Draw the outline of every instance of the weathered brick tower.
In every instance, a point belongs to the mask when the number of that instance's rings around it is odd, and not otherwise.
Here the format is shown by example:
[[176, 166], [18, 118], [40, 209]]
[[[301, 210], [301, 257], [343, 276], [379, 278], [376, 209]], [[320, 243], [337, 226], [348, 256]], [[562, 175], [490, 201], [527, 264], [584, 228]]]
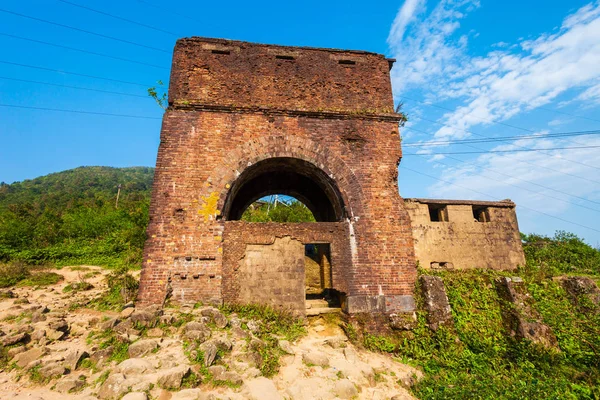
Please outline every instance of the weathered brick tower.
[[[412, 294], [416, 273], [410, 220], [398, 191], [396, 170], [401, 157], [398, 123], [401, 117], [394, 112], [389, 71], [394, 60], [369, 52], [276, 46], [196, 37], [179, 40], [175, 46], [169, 91], [169, 107], [164, 115], [150, 210], [150, 217], [138, 303], [146, 305], [162, 303], [169, 296], [173, 302], [242, 302], [267, 303], [304, 313], [304, 245], [325, 243], [330, 251], [330, 286], [340, 294], [345, 312], [406, 311], [415, 308]], [[244, 210], [255, 200], [274, 193], [292, 195], [307, 205], [317, 219], [316, 223], [248, 223], [239, 220]]]

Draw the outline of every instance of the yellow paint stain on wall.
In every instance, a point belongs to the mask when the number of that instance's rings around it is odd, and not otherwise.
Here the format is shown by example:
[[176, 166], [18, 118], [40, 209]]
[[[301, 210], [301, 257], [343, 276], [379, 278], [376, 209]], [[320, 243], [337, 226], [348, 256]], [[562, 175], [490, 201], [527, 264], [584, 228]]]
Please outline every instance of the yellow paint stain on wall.
[[207, 222], [215, 216], [220, 214], [220, 210], [217, 210], [217, 205], [219, 197], [218, 192], [213, 192], [206, 196], [202, 196], [203, 203], [199, 209], [198, 214], [204, 217], [205, 221]]

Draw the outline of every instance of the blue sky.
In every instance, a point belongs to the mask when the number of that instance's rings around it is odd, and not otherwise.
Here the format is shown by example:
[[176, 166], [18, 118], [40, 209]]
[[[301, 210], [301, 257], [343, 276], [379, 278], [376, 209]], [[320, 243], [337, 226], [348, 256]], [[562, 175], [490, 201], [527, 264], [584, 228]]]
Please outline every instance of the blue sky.
[[[405, 155], [400, 168], [400, 191], [404, 197], [495, 199], [510, 198], [517, 203], [521, 231], [552, 235], [556, 229], [574, 232], [596, 246], [600, 241], [600, 147], [600, 135], [551, 138], [545, 134], [600, 129], [600, 6], [599, 2], [546, 0], [512, 1], [433, 1], [419, 0], [367, 2], [230, 2], [226, 3], [179, 1], [171, 10], [156, 0], [99, 1], [93, 0], [58, 0], [28, 1], [4, 0], [0, 6], [0, 82], [0, 105], [51, 108], [151, 117], [131, 118], [0, 107], [0, 181], [13, 182], [83, 165], [154, 166], [159, 137], [162, 110], [145, 96], [146, 89], [158, 80], [168, 81], [171, 51], [177, 37], [198, 35], [279, 44], [360, 49], [383, 53], [398, 60], [391, 74], [396, 102], [402, 101], [410, 121], [402, 132]], [[583, 147], [587, 148], [527, 152], [472, 154], [439, 154], [453, 152], [552, 148]], [[19, 16], [14, 12], [139, 44], [126, 43]], [[161, 32], [72, 5], [77, 4], [167, 31]], [[17, 79], [131, 94], [129, 96], [24, 82]], [[31, 41], [46, 42], [134, 61], [117, 60]], [[443, 143], [484, 137], [508, 138], [501, 142]], [[40, 69], [44, 68], [129, 82], [117, 82]]]

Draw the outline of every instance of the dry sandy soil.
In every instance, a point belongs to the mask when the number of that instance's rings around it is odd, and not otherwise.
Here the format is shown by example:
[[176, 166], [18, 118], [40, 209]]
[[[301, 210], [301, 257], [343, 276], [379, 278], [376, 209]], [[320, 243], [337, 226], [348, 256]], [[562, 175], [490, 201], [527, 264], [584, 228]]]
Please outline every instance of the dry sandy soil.
[[[131, 307], [120, 312], [103, 312], [86, 308], [74, 308], [72, 304], [84, 304], [106, 291], [104, 276], [108, 272], [98, 267], [88, 266], [61, 269], [64, 280], [55, 285], [37, 289], [25, 287], [10, 289], [9, 298], [0, 299], [0, 341], [8, 351], [9, 365], [0, 372], [0, 398], [48, 400], [85, 399], [167, 400], [218, 399], [371, 399], [413, 399], [408, 389], [421, 374], [418, 370], [398, 362], [390, 356], [366, 351], [351, 344], [339, 326], [319, 317], [307, 320], [307, 334], [293, 344], [279, 339], [279, 345], [286, 355], [281, 356], [279, 373], [269, 379], [262, 376], [260, 350], [264, 343], [254, 334], [262, 322], [223, 314], [212, 306], [193, 309], [137, 310]], [[65, 286], [81, 281], [84, 275], [93, 288], [85, 291], [63, 293]], [[126, 352], [118, 357], [114, 355], [118, 346], [106, 346], [107, 334], [119, 343], [127, 343]], [[190, 351], [204, 352], [204, 365], [190, 361]], [[212, 379], [199, 384], [190, 380], [190, 376], [201, 377], [208, 369]], [[183, 314], [187, 316], [185, 323], [177, 323]], [[185, 347], [192, 340], [198, 347]]]

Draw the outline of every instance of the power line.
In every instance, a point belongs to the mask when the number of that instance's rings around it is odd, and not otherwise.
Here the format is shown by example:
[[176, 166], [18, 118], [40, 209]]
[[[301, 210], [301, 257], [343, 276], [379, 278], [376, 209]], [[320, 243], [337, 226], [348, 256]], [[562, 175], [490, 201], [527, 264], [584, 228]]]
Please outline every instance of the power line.
[[[572, 177], [590, 182], [596, 184], [600, 185], [600, 181], [597, 181], [570, 173], [545, 166], [544, 165], [540, 165], [524, 160], [511, 157], [505, 154], [500, 154], [497, 156], [502, 157], [521, 163], [527, 164], [535, 167], [544, 169], [560, 174]], [[481, 148], [467, 144], [461, 143], [461, 145], [478, 150], [482, 150]], [[407, 127], [409, 128], [405, 128], [426, 134], [430, 133], [411, 127]]]
[[17, 66], [47, 71], [70, 75], [79, 76], [83, 77], [96, 79], [113, 82], [126, 84], [131, 85], [141, 86], [147, 88], [153, 86], [153, 85], [144, 84], [135, 82], [120, 80], [109, 78], [73, 72], [66, 71], [57, 69], [53, 69], [45, 67], [31, 65], [0, 60], [0, 63]]
[[87, 10], [93, 12], [103, 15], [111, 17], [115, 19], [123, 21], [143, 27], [164, 33], [174, 36], [178, 37], [181, 36], [173, 32], [142, 23], [125, 18], [117, 16], [113, 14], [94, 9], [93, 8], [74, 3], [66, 0], [57, 0], [57, 1]]
[[0, 8], [0, 12], [10, 14], [24, 18], [41, 22], [52, 25], [61, 27], [88, 34], [128, 44], [144, 48], [162, 52], [167, 53], [171, 53], [171, 51], [151, 46], [146, 45], [139, 43], [107, 35], [102, 34], [95, 32], [79, 28], [74, 27], [69, 25], [62, 24], [31, 16]]
[[[474, 132], [459, 128], [455, 128], [443, 123], [425, 118], [423, 117], [415, 117], [417, 118], [426, 121], [442, 125], [442, 126], [446, 126], [452, 129], [460, 130], [473, 135], [489, 139], [493, 139], [488, 136], [480, 134], [474, 133]], [[573, 163], [577, 164], [591, 168], [600, 170], [600, 167], [598, 167], [583, 163], [575, 160], [568, 159], [564, 159]], [[527, 150], [533, 150], [526, 147], [515, 144], [513, 144], [514, 146]], [[503, 139], [499, 141], [503, 141], [507, 142], [509, 141]], [[532, 149], [535, 150], [537, 149]]]
[[181, 18], [185, 18], [192, 21], [197, 23], [204, 24], [205, 22], [199, 20], [191, 17], [189, 15], [181, 14], [175, 12], [168, 8], [158, 6], [149, 2], [141, 0], [137, 0], [138, 2], [152, 7], [164, 12], [177, 16]]
[[600, 122], [600, 120], [587, 117], [580, 116], [573, 114], [565, 112], [560, 111], [553, 109], [542, 107], [537, 107], [540, 109], [546, 111], [557, 113], [569, 116], [576, 118], [588, 120], [596, 122]]
[[142, 119], [162, 119], [159, 117], [141, 116], [135, 115], [121, 114], [87, 111], [73, 110], [53, 108], [40, 107], [26, 106], [6, 104], [0, 104], [0, 107], [16, 108], [21, 109], [28, 109], [46, 111], [52, 111], [69, 113], [86, 114], [117, 117], [135, 118]]
[[594, 130], [590, 131], [585, 131], [563, 132], [552, 133], [536, 135], [518, 135], [499, 138], [468, 139], [441, 141], [432, 141], [417, 143], [411, 143], [403, 144], [404, 147], [419, 147], [432, 146], [436, 147], [442, 145], [473, 143], [482, 143], [512, 140], [539, 139], [552, 138], [557, 138], [579, 136], [595, 135], [600, 134], [600, 130]]
[[[489, 198], [493, 198], [495, 197], [482, 192], [457, 184], [453, 182], [447, 181], [419, 171], [403, 166], [402, 168], [410, 171], [450, 185], [462, 188], [482, 195]], [[568, 220], [537, 210], [521, 205], [518, 206], [520, 207], [546, 216], [552, 218], [571, 224], [594, 231], [600, 233], [600, 230]]]
[[[458, 152], [429, 153], [424, 154], [426, 155], [443, 155], [474, 154], [482, 154], [501, 153], [524, 152], [547, 151], [558, 150], [577, 149], [600, 148], [600, 145], [594, 146], [584, 146], [564, 147], [560, 147], [540, 149], [526, 149], [500, 150], [480, 151]], [[405, 153], [404, 156], [421, 155], [423, 154], [411, 153]], [[566, 159], [564, 160], [571, 161]]]
[[120, 95], [133, 97], [146, 98], [151, 98], [148, 96], [140, 95], [121, 92], [110, 91], [83, 87], [67, 85], [45, 82], [30, 80], [21, 79], [8, 77], [0, 76], [0, 79], [29, 83], [45, 85], [81, 90], [91, 91], [110, 94]]
[[100, 53], [90, 51], [62, 45], [52, 43], [23, 37], [15, 35], [0, 32], [0, 35], [4, 36], [18, 39], [51, 46], [70, 50], [84, 53], [113, 59], [143, 65], [161, 69], [169, 69], [166, 67], [154, 64], [147, 63], [126, 58]]
[[[483, 175], [480, 175], [487, 179], [489, 179], [511, 186], [546, 197], [556, 200], [579, 207], [583, 208], [600, 213], [600, 210], [583, 205], [573, 202], [557, 197], [547, 194], [542, 193], [531, 189], [523, 187], [491, 177]], [[481, 170], [485, 170], [501, 175], [503, 175], [511, 179], [515, 179], [526, 183], [531, 184], [569, 196], [571, 196], [570, 194], [557, 190], [532, 182], [522, 179], [506, 174], [502, 173], [492, 169], [483, 167], [477, 167]], [[433, 161], [439, 164], [445, 165], [452, 168], [456, 167], [438, 160]], [[462, 163], [465, 161], [452, 157], [447, 157]], [[469, 165], [474, 165], [472, 164], [466, 164]]]

